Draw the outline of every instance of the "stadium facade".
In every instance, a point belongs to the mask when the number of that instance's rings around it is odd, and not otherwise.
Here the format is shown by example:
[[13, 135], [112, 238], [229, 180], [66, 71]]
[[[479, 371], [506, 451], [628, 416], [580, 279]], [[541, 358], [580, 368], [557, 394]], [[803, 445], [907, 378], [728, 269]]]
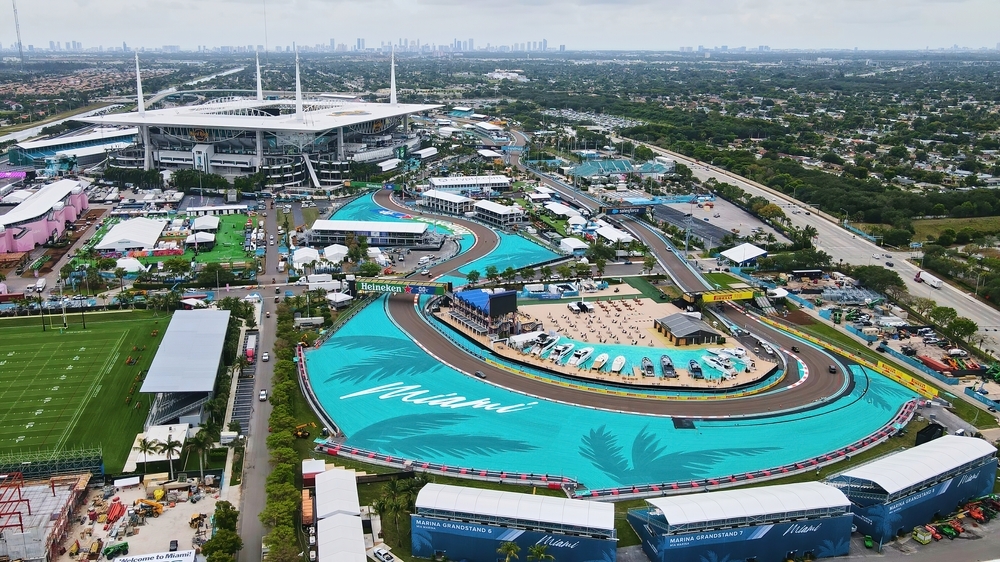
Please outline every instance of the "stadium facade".
[[423, 138], [408, 131], [408, 116], [438, 108], [438, 105], [402, 104], [397, 102], [393, 57], [391, 69], [390, 103], [370, 103], [333, 95], [321, 95], [305, 99], [302, 92], [298, 58], [296, 62], [296, 87], [294, 99], [264, 99], [259, 60], [257, 64], [257, 94], [255, 99], [234, 97], [214, 100], [204, 104], [146, 111], [144, 104], [138, 56], [136, 62], [138, 105], [135, 112], [90, 117], [81, 120], [99, 125], [135, 128], [138, 132], [136, 145], [111, 153], [110, 164], [124, 168], [169, 170], [194, 169], [231, 178], [262, 172], [269, 188], [334, 188], [350, 177], [352, 163], [374, 163], [399, 157], [420, 147]]
[[852, 522], [849, 499], [836, 488], [815, 481], [740, 490], [731, 490], [648, 499], [648, 507], [628, 510], [627, 519], [640, 538], [644, 552], [652, 562], [696, 562], [708, 560], [775, 560], [810, 559], [848, 555]]
[[547, 545], [549, 554], [558, 562], [615, 562], [617, 538], [614, 526], [614, 506], [610, 504], [545, 496], [443, 485], [431, 483], [421, 489], [415, 502], [417, 514], [411, 515], [411, 546], [413, 555], [420, 558], [462, 560], [469, 562], [493, 562], [504, 557], [496, 552], [504, 542], [514, 542], [525, 554], [532, 545]]
[[954, 436], [945, 436], [847, 471], [830, 479], [829, 484], [840, 489], [851, 500], [855, 523], [860, 533], [872, 536], [876, 542], [883, 544], [891, 541], [897, 536], [908, 533], [916, 526], [933, 522], [952, 513], [965, 502], [992, 492], [997, 472], [997, 449], [988, 442], [977, 438]]

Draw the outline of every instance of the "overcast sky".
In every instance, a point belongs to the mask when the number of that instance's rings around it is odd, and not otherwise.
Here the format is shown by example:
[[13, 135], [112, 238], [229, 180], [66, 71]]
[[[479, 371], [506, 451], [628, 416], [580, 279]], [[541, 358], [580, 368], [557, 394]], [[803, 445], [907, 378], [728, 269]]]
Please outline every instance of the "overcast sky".
[[[353, 46], [358, 37], [365, 38], [367, 48], [403, 38], [418, 39], [423, 43], [448, 44], [455, 39], [474, 39], [476, 47], [547, 39], [550, 49], [564, 43], [568, 49], [630, 49], [675, 50], [682, 46], [707, 46], [794, 48], [915, 49], [948, 47], [995, 48], [1000, 41], [1000, 0], [576, 0], [222, 0], [21, 0], [18, 4], [23, 43], [47, 48], [50, 41], [81, 41], [84, 48], [118, 46], [124, 41], [131, 47], [251, 45], [328, 44], [330, 39]], [[0, 41], [6, 49], [16, 41], [10, 1], [0, 2]]]

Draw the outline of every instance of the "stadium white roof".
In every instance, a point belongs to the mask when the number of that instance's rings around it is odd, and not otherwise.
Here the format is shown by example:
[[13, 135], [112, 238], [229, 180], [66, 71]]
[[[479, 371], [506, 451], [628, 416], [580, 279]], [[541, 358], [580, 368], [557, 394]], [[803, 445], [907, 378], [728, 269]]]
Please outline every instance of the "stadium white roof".
[[340, 514], [355, 516], [360, 516], [360, 504], [357, 486], [356, 475], [353, 470], [336, 468], [317, 474], [315, 478], [316, 496], [316, 517], [322, 519]]
[[175, 312], [164, 334], [158, 350], [139, 391], [145, 393], [194, 392], [212, 392], [214, 386], [230, 316], [230, 311], [206, 309]]
[[415, 504], [418, 510], [425, 509], [474, 514], [490, 517], [510, 518], [541, 523], [582, 527], [610, 531], [614, 529], [614, 505], [604, 503], [518, 493], [428, 483], [419, 491]]
[[78, 148], [70, 148], [59, 150], [55, 156], [75, 157], [79, 158], [96, 155], [105, 154], [106, 152], [120, 150], [131, 146], [132, 142], [117, 142], [115, 143], [105, 144], [94, 146]]
[[661, 510], [669, 525], [691, 525], [729, 519], [749, 518], [783, 513], [850, 506], [850, 500], [838, 489], [818, 481], [738, 490], [730, 490], [646, 499], [647, 503]]
[[[238, 99], [191, 106], [181, 106], [156, 110], [146, 110], [143, 115], [135, 112], [88, 117], [79, 119], [89, 123], [138, 126], [185, 127], [207, 129], [222, 129], [256, 131], [276, 131], [320, 133], [340, 128], [356, 126], [364, 123], [436, 109], [439, 105], [354, 102], [331, 99], [304, 99], [303, 119], [299, 119], [295, 112], [296, 101], [292, 99], [268, 100]], [[280, 115], [269, 115], [264, 112], [282, 109]]]
[[737, 264], [741, 264], [766, 254], [767, 251], [750, 243], [744, 243], [720, 253], [722, 256]]
[[154, 247], [158, 239], [166, 227], [167, 223], [163, 221], [137, 217], [116, 224], [107, 232], [95, 249], [100, 250], [118, 250], [124, 248], [135, 248], [150, 249]]
[[945, 436], [842, 473], [837, 479], [858, 479], [867, 480], [876, 484], [889, 494], [901, 491], [983, 457], [996, 453], [996, 448], [986, 441], [976, 438], [956, 436]]
[[320, 231], [355, 232], [359, 233], [378, 232], [407, 233], [418, 234], [423, 233], [429, 228], [428, 224], [420, 222], [357, 221], [353, 220], [316, 220], [313, 225], [313, 230]]
[[455, 193], [436, 190], [432, 190], [434, 189], [423, 192], [422, 197], [438, 199], [453, 203], [462, 203], [472, 201], [472, 199]]
[[365, 541], [361, 518], [347, 515], [338, 515], [333, 517], [319, 520], [317, 532], [318, 562], [367, 562]]
[[89, 133], [73, 136], [65, 136], [49, 139], [22, 142], [17, 144], [18, 147], [27, 150], [58, 147], [69, 144], [106, 140], [110, 141], [119, 140], [125, 137], [138, 135], [138, 129], [134, 128], [121, 129], [112, 127], [101, 127], [94, 129]]
[[504, 205], [493, 201], [484, 200], [476, 201], [475, 208], [489, 211], [501, 215], [518, 213], [522, 213], [523, 211], [517, 207]]
[[9, 212], [0, 216], [0, 226], [8, 226], [37, 219], [51, 211], [56, 204], [61, 202], [75, 190], [83, 191], [85, 185], [75, 180], [63, 179], [44, 186], [19, 204]]

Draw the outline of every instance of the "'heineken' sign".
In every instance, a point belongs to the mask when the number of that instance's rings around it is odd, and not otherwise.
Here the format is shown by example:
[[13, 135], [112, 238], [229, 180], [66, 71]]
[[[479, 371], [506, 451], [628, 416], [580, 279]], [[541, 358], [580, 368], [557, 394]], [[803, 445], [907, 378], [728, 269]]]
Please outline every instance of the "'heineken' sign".
[[356, 292], [374, 292], [396, 294], [433, 295], [444, 295], [449, 289], [448, 284], [442, 283], [415, 283], [404, 280], [358, 279], [354, 283]]

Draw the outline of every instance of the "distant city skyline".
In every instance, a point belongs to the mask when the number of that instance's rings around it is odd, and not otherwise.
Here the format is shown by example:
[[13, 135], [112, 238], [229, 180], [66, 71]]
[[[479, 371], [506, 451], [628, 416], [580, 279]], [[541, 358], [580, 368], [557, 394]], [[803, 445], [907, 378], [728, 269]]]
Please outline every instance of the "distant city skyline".
[[[470, 51], [547, 40], [549, 52], [564, 44], [568, 50], [636, 50], [677, 51], [686, 47], [713, 50], [724, 46], [752, 51], [765, 44], [772, 49], [890, 49], [911, 50], [951, 48], [996, 49], [1000, 44], [1000, 32], [994, 24], [1000, 20], [1000, 3], [995, 0], [801, 0], [797, 3], [778, 0], [717, 0], [708, 4], [697, 0], [676, 0], [667, 7], [648, 0], [517, 1], [491, 4], [446, 0], [416, 0], [379, 4], [326, 0], [174, 0], [170, 1], [133, 0], [125, 4], [103, 0], [51, 0], [47, 2], [23, 2], [18, 5], [23, 46], [47, 51], [56, 43], [78, 42], [84, 51], [101, 47], [107, 51], [124, 44], [148, 50], [172, 47], [186, 51], [227, 46], [267, 45], [269, 51], [294, 44], [312, 48], [324, 44], [329, 51], [331, 37], [351, 52], [363, 43], [367, 50], [402, 38], [455, 51]], [[6, 50], [17, 43], [11, 5], [5, 0], [0, 6], [0, 43]]]

